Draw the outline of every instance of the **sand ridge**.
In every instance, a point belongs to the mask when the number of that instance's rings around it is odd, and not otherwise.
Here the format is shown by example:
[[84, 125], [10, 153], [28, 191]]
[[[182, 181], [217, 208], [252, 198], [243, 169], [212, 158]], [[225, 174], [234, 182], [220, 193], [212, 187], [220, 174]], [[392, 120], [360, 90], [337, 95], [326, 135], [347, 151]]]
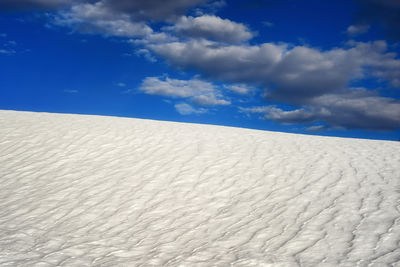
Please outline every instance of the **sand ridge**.
[[6, 111], [0, 111], [0, 266], [292, 266], [400, 266], [400, 142], [308, 136], [226, 127], [110, 117]]

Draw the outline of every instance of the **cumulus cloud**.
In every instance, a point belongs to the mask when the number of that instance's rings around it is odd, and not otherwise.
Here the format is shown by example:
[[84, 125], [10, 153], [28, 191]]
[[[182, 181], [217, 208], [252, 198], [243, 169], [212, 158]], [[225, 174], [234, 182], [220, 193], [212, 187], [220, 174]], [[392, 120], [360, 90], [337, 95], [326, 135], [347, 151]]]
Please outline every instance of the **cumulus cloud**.
[[330, 128], [359, 129], [381, 131], [388, 131], [400, 128], [400, 101], [390, 98], [377, 96], [370, 92], [358, 89], [342, 94], [333, 94], [321, 96], [314, 99], [307, 105], [301, 108], [293, 110], [284, 110], [273, 106], [269, 106], [246, 108], [241, 108], [241, 112], [263, 114], [264, 118], [281, 123], [292, 124], [309, 124], [321, 121], [327, 125], [318, 129], [320, 130]]
[[2, 0], [0, 3], [0, 8], [19, 9], [59, 9], [68, 7], [78, 3], [96, 5], [101, 4], [110, 13], [115, 13], [128, 15], [137, 21], [148, 20], [162, 21], [171, 20], [185, 14], [187, 10], [196, 6], [207, 3], [209, 0], [170, 0], [166, 1], [162, 0], [145, 0], [147, 1], [139, 0]]
[[199, 108], [197, 109], [190, 105], [186, 103], [177, 103], [179, 104], [175, 104], [174, 106], [178, 113], [179, 113], [182, 115], [198, 114], [202, 114], [207, 112], [207, 110], [203, 108]]
[[172, 23], [185, 14], [188, 9], [207, 3], [210, 0], [172, 0], [168, 1], [160, 0], [148, 0], [144, 1], [136, 0], [5, 0], [0, 2], [0, 8], [21, 9], [51, 9], [59, 12], [53, 13], [47, 15], [53, 18], [53, 23], [57, 25], [70, 27], [81, 32], [101, 34], [108, 36], [113, 36], [133, 38], [139, 38], [146, 42], [156, 42], [165, 41], [170, 37], [164, 33], [155, 33], [148, 24], [154, 21], [158, 21]]
[[201, 92], [213, 92], [214, 88], [212, 84], [198, 80], [182, 80], [166, 78], [163, 80], [158, 77], [147, 77], [143, 82], [140, 88], [140, 90], [148, 94], [159, 95], [174, 97], [186, 98], [194, 95]]
[[352, 25], [347, 28], [347, 34], [350, 36], [354, 36], [362, 34], [368, 32], [368, 31], [370, 27], [371, 26], [367, 25], [363, 24], [365, 25]]
[[234, 22], [230, 20], [221, 18], [213, 15], [205, 15], [197, 17], [188, 17], [184, 16], [179, 19], [173, 26], [167, 27], [165, 29], [172, 31], [182, 36], [187, 36], [197, 38], [203, 38], [210, 39], [223, 42], [232, 43], [238, 43], [246, 41], [252, 38], [254, 34], [243, 24]]
[[382, 41], [363, 43], [349, 43], [349, 48], [336, 48], [326, 51], [322, 51], [304, 46], [292, 47], [286, 44], [265, 43], [260, 45], [223, 45], [205, 40], [192, 40], [184, 42], [184, 41], [159, 44], [150, 44], [148, 48], [165, 59], [171, 64], [180, 68], [196, 69], [211, 77], [231, 82], [244, 83], [255, 83], [269, 89], [265, 95], [269, 98], [294, 103], [304, 102], [311, 98], [329, 93], [338, 92], [344, 89], [351, 80], [360, 79], [367, 76], [387, 80], [394, 86], [399, 86], [400, 68], [400, 61], [395, 53], [386, 53], [387, 47], [386, 43]]
[[154, 31], [145, 23], [140, 21], [136, 22], [132, 21], [129, 15], [110, 12], [110, 10], [105, 6], [103, 2], [98, 2], [94, 4], [88, 4], [88, 3], [73, 5], [70, 10], [61, 11], [58, 15], [54, 17], [54, 22], [58, 25], [68, 26], [73, 27], [83, 32], [90, 33], [100, 33], [105, 35], [125, 37], [141, 37], [151, 35]]
[[[165, 59], [169, 64], [183, 70], [188, 69], [198, 71], [205, 77], [232, 84], [219, 86], [198, 79], [182, 80], [154, 77], [144, 79], [139, 89], [144, 93], [184, 99], [195, 105], [207, 106], [228, 105], [232, 103], [221, 95], [223, 90], [229, 90], [238, 94], [247, 95], [255, 91], [250, 85], [264, 88], [263, 98], [290, 104], [299, 107], [293, 110], [284, 110], [277, 107], [259, 107], [255, 109], [248, 109], [246, 113], [261, 113], [267, 119], [283, 123], [313, 123], [322, 121], [331, 127], [353, 128], [379, 130], [395, 129], [399, 127], [399, 100], [369, 94], [365, 90], [361, 93], [353, 89], [349, 89], [350, 82], [372, 79], [382, 84], [388, 84], [393, 87], [400, 87], [400, 61], [395, 53], [388, 52], [386, 41], [364, 42], [349, 42], [343, 47], [322, 50], [306, 46], [295, 46], [285, 43], [265, 43], [254, 45], [247, 43], [255, 35], [243, 24], [204, 13], [198, 8], [195, 17], [185, 15], [188, 10], [209, 3], [216, 6], [223, 4], [223, 1], [192, 0], [150, 0], [146, 1], [132, 0], [95, 0], [89, 1], [71, 0], [5, 0], [0, 3], [0, 7], [17, 8], [61, 9], [53, 17], [54, 22], [59, 25], [67, 26], [82, 32], [130, 38], [130, 43], [141, 46], [136, 50], [136, 55], [143, 56], [151, 61], [155, 61], [155, 56]], [[352, 36], [366, 32], [370, 24], [381, 22], [392, 36], [400, 36], [399, 13], [400, 5], [397, 0], [359, 0], [362, 7], [357, 23], [347, 28], [347, 33]], [[190, 114], [205, 112], [204, 109], [197, 109], [186, 103], [179, 103], [175, 108], [180, 112]], [[150, 26], [154, 22], [163, 22], [160, 32], [153, 30]], [[5, 54], [8, 50], [2, 49], [0, 53]]]
[[305, 123], [309, 123], [315, 120], [316, 118], [312, 112], [302, 108], [294, 110], [286, 111], [276, 107], [277, 106], [260, 106], [262, 107], [240, 108], [241, 111], [247, 113], [259, 113], [263, 114], [264, 118], [267, 119], [287, 124]]
[[[257, 84], [265, 89], [264, 95], [266, 99], [290, 104], [300, 107], [293, 110], [283, 110], [276, 107], [267, 107], [260, 112], [260, 108], [246, 111], [262, 113], [264, 118], [281, 123], [310, 123], [323, 122], [329, 127], [351, 129], [361, 129], [381, 131], [394, 130], [400, 128], [400, 106], [399, 101], [386, 97], [380, 97], [376, 92], [373, 96], [365, 90], [348, 89], [350, 82], [373, 78], [378, 81], [387, 82], [394, 87], [400, 87], [400, 61], [395, 53], [387, 52], [387, 45], [385, 41], [365, 42], [350, 42], [344, 47], [325, 51], [304, 46], [291, 46], [287, 44], [280, 44], [268, 43], [258, 45], [238, 44], [223, 44], [206, 39], [170, 42], [159, 44], [149, 44], [147, 48], [167, 60], [170, 64], [183, 69], [194, 69], [200, 71], [206, 76], [223, 81], [241, 84]], [[231, 86], [239, 92], [241, 88]]]
[[275, 64], [280, 61], [282, 54], [286, 49], [286, 45], [265, 44], [256, 46], [244, 45], [222, 45], [218, 43], [206, 40], [190, 40], [185, 42], [181, 41], [158, 44], [151, 44], [147, 47], [160, 56], [164, 58], [171, 64], [181, 68], [190, 68], [199, 70], [213, 77], [219, 78], [235, 82], [248, 82], [257, 79], [270, 71]]
[[348, 93], [344, 95], [327, 95], [314, 99], [314, 114], [329, 125], [335, 127], [342, 127], [348, 129], [362, 129], [380, 131], [386, 131], [400, 129], [400, 101], [390, 98], [371, 95], [360, 96], [359, 93]]
[[210, 106], [224, 105], [228, 105], [231, 103], [229, 101], [222, 98], [223, 97], [220, 91], [211, 83], [199, 80], [198, 79], [186, 80], [171, 79], [167, 77], [164, 79], [157, 77], [147, 77], [142, 83], [139, 90], [147, 94], [165, 96], [173, 98], [184, 98], [188, 99], [197, 105]]
[[186, 13], [188, 9], [208, 2], [208, 0], [167, 0], [169, 1], [161, 0], [145, 0], [147, 1], [139, 0], [103, 0], [105, 6], [106, 6], [111, 10], [116, 11], [120, 13], [126, 13], [128, 14], [137, 20], [149, 20], [162, 21], [173, 20]]
[[163, 21], [169, 23], [176, 23], [174, 26], [164, 27], [164, 30], [168, 28], [173, 32], [200, 37], [205, 37], [220, 40], [224, 39], [235, 42], [253, 37], [244, 25], [227, 20], [223, 20], [214, 16], [203, 16], [196, 18], [182, 16], [188, 8], [207, 2], [206, 0], [176, 1], [161, 1], [157, 0], [143, 1], [107, 0], [101, 0], [90, 3], [86, 2], [82, 3], [77, 2], [72, 4], [69, 9], [60, 10], [54, 17], [54, 23], [58, 25], [67, 26], [71, 27], [85, 33], [99, 33], [104, 35], [134, 38], [140, 38], [133, 41], [136, 44], [142, 45], [150, 43], [162, 43], [177, 39], [167, 33], [163, 32], [154, 32], [149, 25], [152, 21]]

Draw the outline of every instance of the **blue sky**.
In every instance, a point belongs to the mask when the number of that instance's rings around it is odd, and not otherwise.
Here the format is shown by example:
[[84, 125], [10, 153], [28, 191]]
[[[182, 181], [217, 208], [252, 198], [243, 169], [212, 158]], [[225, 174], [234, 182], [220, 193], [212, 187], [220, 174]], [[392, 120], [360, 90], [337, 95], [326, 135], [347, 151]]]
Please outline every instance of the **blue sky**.
[[0, 6], [0, 109], [107, 115], [224, 125], [287, 132], [363, 138], [398, 140], [400, 136], [400, 3], [396, 0], [325, 1], [265, 0], [238, 1], [176, 0], [167, 1], [155, 0], [143, 1], [129, 0], [2, 0]]

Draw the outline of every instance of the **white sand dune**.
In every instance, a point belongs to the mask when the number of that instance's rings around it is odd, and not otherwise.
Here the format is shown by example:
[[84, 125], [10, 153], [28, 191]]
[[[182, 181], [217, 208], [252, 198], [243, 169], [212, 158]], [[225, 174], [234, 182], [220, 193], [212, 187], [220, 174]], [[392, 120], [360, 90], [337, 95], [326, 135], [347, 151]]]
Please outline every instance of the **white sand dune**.
[[298, 135], [225, 127], [110, 117], [0, 111], [0, 266], [275, 266], [400, 266], [400, 142], [334, 138]]

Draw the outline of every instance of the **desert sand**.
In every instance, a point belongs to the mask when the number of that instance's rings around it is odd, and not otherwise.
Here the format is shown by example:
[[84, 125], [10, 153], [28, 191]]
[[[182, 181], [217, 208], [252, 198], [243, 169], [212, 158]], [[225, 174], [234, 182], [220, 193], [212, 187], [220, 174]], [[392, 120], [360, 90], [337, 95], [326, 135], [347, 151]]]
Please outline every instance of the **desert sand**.
[[0, 111], [0, 266], [400, 266], [400, 142], [310, 136], [227, 127], [111, 117], [7, 111]]

